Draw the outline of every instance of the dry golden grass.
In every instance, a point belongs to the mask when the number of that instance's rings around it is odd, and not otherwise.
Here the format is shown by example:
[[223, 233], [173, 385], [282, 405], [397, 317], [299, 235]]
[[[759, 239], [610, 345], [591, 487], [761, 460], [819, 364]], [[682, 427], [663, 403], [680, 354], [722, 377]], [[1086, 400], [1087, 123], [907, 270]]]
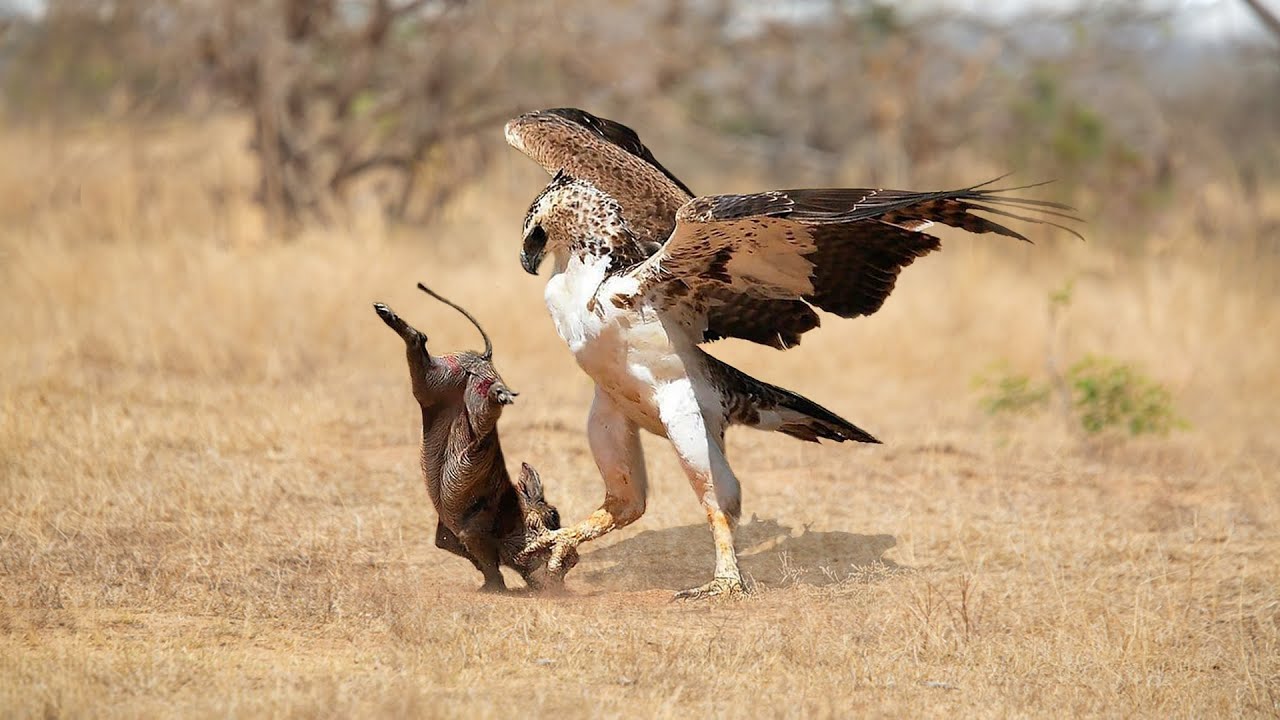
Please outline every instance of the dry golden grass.
[[[1034, 247], [963, 236], [907, 272], [884, 312], [866, 320], [829, 322], [791, 353], [724, 343], [715, 352], [753, 372], [816, 398], [887, 441], [883, 447], [815, 445], [744, 431], [730, 435], [731, 454], [745, 485], [742, 562], [759, 589], [744, 601], [673, 604], [669, 593], [707, 577], [713, 552], [699, 509], [666, 446], [646, 438], [653, 490], [647, 517], [586, 551], [564, 598], [478, 595], [474, 569], [430, 545], [434, 518], [416, 473], [416, 419], [399, 344], [370, 311], [371, 300], [387, 300], [447, 350], [479, 345], [467, 324], [412, 289], [422, 279], [473, 309], [494, 336], [499, 368], [522, 396], [501, 423], [509, 462], [532, 461], [568, 520], [592, 510], [602, 491], [581, 431], [591, 388], [558, 340], [540, 303], [541, 281], [522, 274], [514, 258], [521, 197], [532, 196], [540, 177], [518, 157], [491, 181], [498, 205], [475, 192], [429, 231], [405, 237], [368, 223], [283, 244], [269, 240], [236, 194], [248, 172], [234, 130], [214, 125], [199, 132], [155, 128], [145, 141], [110, 131], [95, 139], [12, 134], [0, 142], [0, 708], [3, 716], [501, 716], [744, 715], [783, 716], [1262, 716], [1280, 713], [1280, 464], [1276, 270], [1174, 234], [1163, 255], [1123, 262], [1096, 233], [1086, 245], [1057, 236]], [[1046, 294], [1071, 276], [1079, 280], [1067, 323], [1070, 353], [1097, 351], [1143, 364], [1173, 388], [1191, 429], [1163, 439], [1084, 443], [1052, 416], [997, 422], [979, 411], [969, 379], [996, 359], [1032, 372], [1044, 361]]]

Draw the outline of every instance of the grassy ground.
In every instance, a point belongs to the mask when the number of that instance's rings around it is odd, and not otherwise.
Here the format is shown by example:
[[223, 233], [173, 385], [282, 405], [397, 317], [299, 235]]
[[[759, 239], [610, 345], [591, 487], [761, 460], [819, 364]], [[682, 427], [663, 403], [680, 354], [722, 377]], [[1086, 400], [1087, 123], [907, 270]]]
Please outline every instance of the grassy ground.
[[[509, 463], [534, 463], [566, 520], [584, 517], [602, 496], [582, 430], [591, 391], [540, 307], [541, 280], [523, 275], [515, 259], [521, 204], [541, 179], [517, 157], [493, 185], [516, 199], [494, 206], [477, 194], [418, 238], [388, 234], [375, 223], [273, 243], [228, 190], [244, 181], [244, 158], [171, 141], [165, 133], [141, 143], [13, 137], [2, 143], [0, 258], [0, 707], [4, 716], [278, 716], [741, 715], [790, 716], [1268, 716], [1280, 712], [1280, 442], [1276, 438], [1280, 315], [1272, 265], [1240, 263], [1172, 227], [1167, 252], [1124, 261], [1104, 235], [1085, 245], [1058, 235], [1029, 248], [1000, 239], [949, 236], [945, 251], [909, 269], [883, 313], [856, 322], [833, 319], [792, 352], [721, 343], [714, 351], [747, 370], [815, 398], [887, 441], [884, 447], [817, 445], [742, 430], [730, 436], [730, 453], [746, 490], [739, 549], [758, 591], [743, 601], [672, 604], [671, 592], [709, 577], [713, 549], [699, 509], [667, 446], [646, 438], [652, 486], [649, 513], [635, 525], [586, 549], [565, 597], [479, 595], [472, 567], [430, 545], [434, 518], [416, 470], [416, 418], [399, 341], [374, 316], [369, 302], [384, 299], [447, 351], [480, 344], [467, 324], [412, 289], [422, 279], [470, 307], [494, 336], [498, 367], [521, 396], [500, 425]], [[1096, 351], [1139, 364], [1171, 387], [1190, 428], [1161, 439], [1083, 440], [1052, 413], [999, 420], [981, 412], [970, 380], [996, 360], [1032, 374], [1045, 362], [1047, 293], [1072, 277], [1077, 285], [1065, 322], [1065, 359]]]

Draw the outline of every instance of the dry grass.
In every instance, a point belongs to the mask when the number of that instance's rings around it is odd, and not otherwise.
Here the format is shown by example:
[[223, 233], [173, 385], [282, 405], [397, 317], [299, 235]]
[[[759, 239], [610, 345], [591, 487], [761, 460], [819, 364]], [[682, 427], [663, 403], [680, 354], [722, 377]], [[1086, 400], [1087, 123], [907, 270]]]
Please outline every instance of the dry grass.
[[[729, 440], [747, 494], [740, 548], [759, 591], [742, 602], [670, 604], [670, 591], [706, 578], [712, 549], [698, 509], [666, 446], [647, 438], [653, 487], [649, 515], [586, 553], [565, 598], [478, 595], [472, 567], [430, 546], [434, 518], [415, 470], [416, 419], [398, 343], [374, 317], [369, 301], [387, 300], [448, 350], [479, 343], [465, 323], [412, 290], [420, 278], [470, 306], [495, 336], [498, 365], [522, 397], [501, 425], [509, 460], [535, 463], [566, 518], [582, 518], [601, 492], [581, 431], [590, 392], [539, 305], [540, 281], [523, 275], [513, 257], [521, 206], [539, 177], [517, 157], [492, 183], [499, 205], [473, 194], [429, 233], [402, 238], [371, 223], [282, 245], [262, 237], [253, 213], [229, 192], [246, 178], [230, 129], [209, 127], [193, 143], [171, 129], [144, 143], [108, 133], [96, 140], [10, 134], [0, 144], [0, 601], [0, 708], [5, 716], [375, 716], [643, 715], [890, 716], [1262, 716], [1280, 713], [1280, 483], [1276, 267], [1257, 263], [1246, 273], [1222, 250], [1174, 236], [1176, 250], [1135, 263], [1116, 259], [1103, 236], [1084, 246], [1059, 237], [1031, 248], [962, 237], [906, 274], [884, 313], [863, 321], [834, 321], [791, 353], [724, 344], [716, 352], [754, 372], [815, 397], [887, 440], [885, 447], [817, 446], [741, 431]], [[1165, 439], [1085, 444], [1048, 416], [1003, 423], [981, 415], [968, 382], [994, 359], [1031, 371], [1043, 362], [1046, 293], [1073, 275], [1079, 282], [1068, 322], [1072, 352], [1097, 351], [1142, 363], [1173, 388], [1192, 429]]]

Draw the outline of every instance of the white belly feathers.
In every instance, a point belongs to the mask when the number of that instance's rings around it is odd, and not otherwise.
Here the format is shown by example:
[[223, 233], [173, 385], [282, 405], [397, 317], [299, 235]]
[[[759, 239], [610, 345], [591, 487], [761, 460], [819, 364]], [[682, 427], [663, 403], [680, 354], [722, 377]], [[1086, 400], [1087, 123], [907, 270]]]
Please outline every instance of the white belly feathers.
[[650, 432], [666, 435], [658, 408], [658, 390], [670, 383], [688, 378], [688, 371], [679, 349], [669, 336], [654, 310], [642, 306], [634, 310], [618, 309], [609, 299], [614, 295], [634, 288], [631, 278], [605, 278], [609, 257], [583, 259], [573, 256], [562, 270], [548, 281], [545, 292], [546, 303], [560, 336], [564, 339], [581, 367], [622, 409], [631, 419]]

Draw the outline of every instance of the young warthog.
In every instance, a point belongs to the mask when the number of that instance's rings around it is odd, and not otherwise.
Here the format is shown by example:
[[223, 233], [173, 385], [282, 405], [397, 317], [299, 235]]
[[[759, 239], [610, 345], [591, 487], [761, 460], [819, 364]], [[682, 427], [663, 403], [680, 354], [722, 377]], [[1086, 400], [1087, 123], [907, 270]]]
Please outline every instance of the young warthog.
[[419, 289], [459, 311], [477, 328], [486, 343], [483, 354], [469, 351], [433, 356], [427, 350], [427, 336], [407, 323], [383, 303], [374, 303], [375, 312], [404, 340], [413, 393], [422, 411], [421, 464], [428, 493], [439, 517], [436, 533], [436, 546], [470, 560], [484, 575], [483, 590], [505, 590], [500, 563], [516, 569], [530, 586], [539, 588], [551, 581], [536, 560], [522, 565], [515, 559], [529, 541], [561, 526], [557, 509], [546, 501], [538, 473], [524, 463], [517, 483], [511, 483], [495, 427], [504, 406], [512, 404], [517, 394], [508, 388], [492, 365], [492, 343], [477, 321], [465, 310], [419, 283]]

